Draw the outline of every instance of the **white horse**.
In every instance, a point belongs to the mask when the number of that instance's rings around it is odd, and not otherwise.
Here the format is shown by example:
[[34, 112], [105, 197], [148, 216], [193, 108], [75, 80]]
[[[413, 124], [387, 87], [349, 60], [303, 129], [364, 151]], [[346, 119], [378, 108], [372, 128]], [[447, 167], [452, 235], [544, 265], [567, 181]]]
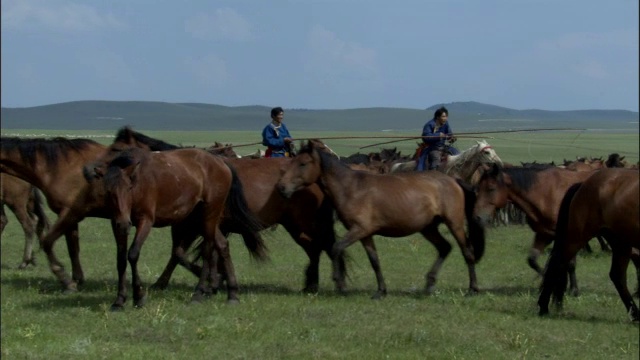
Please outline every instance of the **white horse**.
[[[438, 170], [455, 177], [462, 179], [468, 183], [472, 184], [477, 180], [473, 178], [478, 168], [483, 164], [489, 164], [496, 163], [502, 166], [503, 162], [497, 154], [491, 145], [484, 140], [479, 140], [473, 146], [457, 155], [449, 155], [442, 161]], [[413, 171], [416, 169], [417, 161], [412, 159], [412, 161], [394, 164], [391, 168], [390, 172], [409, 171]]]

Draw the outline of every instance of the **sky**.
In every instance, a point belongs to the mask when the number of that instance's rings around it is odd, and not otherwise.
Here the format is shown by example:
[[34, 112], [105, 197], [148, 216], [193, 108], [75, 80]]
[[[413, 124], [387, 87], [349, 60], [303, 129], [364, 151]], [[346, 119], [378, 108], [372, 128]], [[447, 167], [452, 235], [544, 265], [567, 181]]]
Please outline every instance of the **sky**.
[[435, 104], [462, 101], [474, 101], [516, 109], [571, 110], [602, 109], [639, 110], [639, 0], [331, 0], [234, 0], [172, 0], [1, 0], [1, 106], [6, 107], [27, 107], [82, 100], [123, 100], [204, 103], [231, 106], [252, 105], [281, 106], [287, 109], [338, 109], [372, 107], [426, 108]]

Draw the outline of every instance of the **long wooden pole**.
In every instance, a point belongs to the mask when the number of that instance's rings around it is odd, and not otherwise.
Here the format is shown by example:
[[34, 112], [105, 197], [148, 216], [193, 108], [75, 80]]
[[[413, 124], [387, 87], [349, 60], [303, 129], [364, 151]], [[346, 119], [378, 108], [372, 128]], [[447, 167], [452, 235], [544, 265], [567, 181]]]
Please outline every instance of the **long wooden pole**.
[[[384, 144], [409, 140], [426, 138], [435, 136], [410, 136], [412, 137], [404, 136], [383, 135], [385, 136], [339, 136], [323, 137], [319, 139], [324, 140], [353, 139], [397, 139], [390, 141], [368, 145], [359, 148], [361, 149]], [[479, 132], [457, 133], [453, 135], [458, 138], [488, 138], [484, 136], [476, 136], [478, 135], [502, 133], [524, 132], [541, 131], [569, 131], [567, 130], [582, 131], [586, 129], [568, 128], [545, 128], [543, 129], [531, 129], [511, 130], [493, 131]], [[254, 142], [245, 144], [224, 146], [234, 148], [257, 145], [261, 145], [263, 142]], [[295, 140], [309, 140], [318, 139], [318, 137], [313, 138], [295, 138]]]

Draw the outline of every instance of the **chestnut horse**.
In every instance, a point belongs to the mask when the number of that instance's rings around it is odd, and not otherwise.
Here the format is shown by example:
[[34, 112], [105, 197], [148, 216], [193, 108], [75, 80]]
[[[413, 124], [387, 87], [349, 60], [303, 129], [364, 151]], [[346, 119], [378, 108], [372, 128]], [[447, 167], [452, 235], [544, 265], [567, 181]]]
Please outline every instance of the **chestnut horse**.
[[[281, 174], [281, 168], [287, 165], [291, 160], [290, 158], [264, 158], [258, 159], [234, 157], [224, 160], [236, 170], [245, 191], [245, 195], [249, 209], [256, 215], [264, 227], [270, 227], [280, 223], [309, 257], [309, 264], [306, 269], [304, 292], [318, 292], [320, 256], [323, 250], [332, 258], [331, 250], [335, 242], [334, 221], [334, 211], [330, 202], [316, 184], [296, 193], [289, 199], [282, 196], [276, 186]], [[110, 149], [115, 152], [131, 147], [137, 147], [157, 151], [173, 150], [180, 147], [150, 137], [125, 127], [120, 129]], [[231, 232], [240, 234], [246, 243], [256, 243], [260, 237], [259, 233], [249, 229], [226, 213], [220, 226], [224, 234]], [[153, 287], [163, 289], [167, 287], [171, 276], [177, 264], [181, 264], [199, 276], [200, 268], [188, 262], [173, 252], [171, 258]], [[183, 237], [182, 248], [188, 248], [196, 237]], [[345, 268], [344, 259], [340, 258], [341, 267]]]
[[[332, 201], [340, 219], [348, 231], [344, 238], [333, 246], [334, 259], [333, 263], [334, 277], [339, 292], [345, 292], [345, 284], [340, 265], [337, 261], [348, 246], [358, 241], [362, 241], [377, 279], [378, 289], [373, 298], [385, 296], [387, 291], [372, 235], [403, 237], [419, 232], [438, 249], [439, 256], [427, 275], [427, 293], [433, 293], [439, 269], [450, 251], [451, 246], [438, 230], [438, 225], [443, 222], [452, 233], [461, 249], [468, 267], [470, 282], [469, 291], [478, 292], [475, 270], [475, 263], [481, 258], [484, 251], [484, 230], [472, 217], [474, 193], [466, 189], [453, 178], [439, 172], [412, 172], [382, 175], [352, 170], [328, 153], [322, 145], [310, 140], [287, 167], [278, 185], [284, 196], [292, 196], [296, 191], [317, 183]], [[467, 239], [464, 228], [465, 214], [469, 224], [469, 239]]]
[[[214, 274], [210, 270], [214, 248], [225, 268], [229, 303], [237, 302], [237, 283], [227, 241], [219, 227], [226, 205], [229, 204], [229, 216], [241, 223], [248, 229], [254, 231], [261, 229], [259, 222], [248, 209], [241, 184], [234, 170], [220, 158], [200, 149], [188, 148], [162, 152], [153, 152], [138, 148], [131, 148], [118, 154], [109, 164], [105, 173], [97, 172], [98, 181], [92, 181], [95, 188], [101, 181], [104, 186], [108, 206], [112, 212], [112, 220], [116, 233], [118, 274], [119, 282], [117, 299], [112, 306], [112, 310], [122, 309], [126, 298], [126, 263], [128, 259], [131, 266], [134, 304], [138, 306], [144, 305], [145, 295], [137, 269], [137, 264], [142, 246], [152, 227], [163, 227], [171, 225], [174, 240], [185, 234], [203, 234], [203, 270], [193, 296], [193, 301], [200, 301], [209, 290], [207, 282], [215, 283]], [[132, 225], [137, 229], [127, 257], [127, 234]], [[256, 245], [259, 254], [264, 254], [263, 245], [259, 241]], [[174, 248], [174, 253], [183, 250]]]
[[612, 261], [609, 275], [632, 321], [640, 321], [640, 313], [627, 287], [627, 270], [633, 248], [640, 248], [640, 211], [639, 174], [638, 170], [616, 169], [603, 169], [581, 183], [575, 185], [567, 191], [560, 207], [555, 242], [546, 270], [538, 302], [540, 315], [548, 315], [550, 298], [553, 292], [556, 305], [561, 306], [566, 286], [566, 274], [569, 262], [590, 238], [602, 233], [612, 247]]
[[[537, 259], [544, 250], [554, 240], [556, 229], [556, 222], [562, 198], [569, 187], [590, 177], [595, 172], [579, 172], [559, 168], [501, 167], [495, 165], [483, 173], [476, 187], [476, 193], [477, 197], [474, 212], [479, 221], [487, 222], [491, 220], [495, 211], [511, 203], [524, 212], [528, 224], [535, 234], [533, 243], [528, 258], [528, 265], [539, 274], [543, 275], [543, 270], [538, 264]], [[575, 269], [572, 263], [570, 270], [571, 291], [574, 295], [578, 295], [578, 288], [575, 276]]]
[[47, 216], [44, 209], [42, 197], [39, 192], [34, 186], [18, 178], [0, 172], [0, 235], [9, 221], [4, 211], [4, 206], [7, 205], [21, 225], [25, 235], [25, 244], [22, 261], [18, 268], [22, 269], [26, 268], [29, 264], [35, 265], [35, 260], [33, 256], [33, 241], [36, 234], [40, 240], [50, 226]]
[[[84, 276], [79, 258], [78, 223], [87, 216], [109, 218], [110, 216], [103, 207], [103, 199], [96, 199], [83, 175], [83, 165], [103, 154], [107, 147], [91, 140], [58, 138], [48, 139], [38, 138], [26, 139], [14, 137], [2, 137], [0, 143], [0, 171], [20, 178], [32, 184], [41, 190], [46, 198], [49, 206], [59, 217], [41, 240], [41, 245], [47, 256], [51, 270], [63, 285], [65, 291], [77, 291], [77, 285], [84, 283]], [[64, 268], [53, 252], [53, 244], [64, 233], [72, 266], [72, 279], [65, 273]]]

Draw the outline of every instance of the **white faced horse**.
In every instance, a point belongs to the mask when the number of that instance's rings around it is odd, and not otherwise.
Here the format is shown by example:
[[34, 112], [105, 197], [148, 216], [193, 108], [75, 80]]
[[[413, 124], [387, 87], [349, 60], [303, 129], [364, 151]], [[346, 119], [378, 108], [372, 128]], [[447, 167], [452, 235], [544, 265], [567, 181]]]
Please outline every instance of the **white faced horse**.
[[[491, 145], [484, 140], [479, 140], [473, 146], [463, 151], [458, 155], [448, 155], [440, 165], [438, 170], [455, 177], [462, 179], [468, 183], [473, 184], [475, 179], [473, 179], [474, 175], [479, 167], [483, 164], [490, 164], [495, 163], [502, 165], [504, 164]], [[391, 173], [401, 171], [412, 171], [416, 169], [417, 161], [413, 160], [408, 162], [394, 164], [391, 168]]]

